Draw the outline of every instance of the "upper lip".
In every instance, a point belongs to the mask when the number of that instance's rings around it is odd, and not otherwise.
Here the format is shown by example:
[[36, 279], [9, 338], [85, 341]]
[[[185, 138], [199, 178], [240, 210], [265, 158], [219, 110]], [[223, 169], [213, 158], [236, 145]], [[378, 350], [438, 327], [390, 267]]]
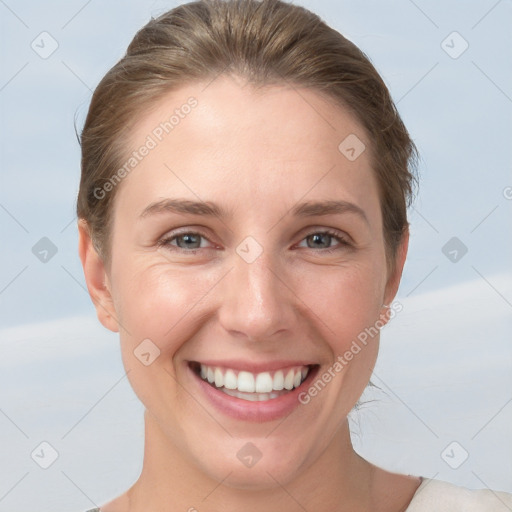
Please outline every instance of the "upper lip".
[[226, 368], [241, 371], [245, 371], [253, 373], [260, 373], [268, 371], [274, 371], [293, 367], [304, 366], [312, 366], [316, 364], [305, 360], [275, 360], [264, 362], [259, 362], [239, 360], [229, 359], [231, 360], [212, 360], [190, 361], [192, 363], [201, 364], [212, 367]]

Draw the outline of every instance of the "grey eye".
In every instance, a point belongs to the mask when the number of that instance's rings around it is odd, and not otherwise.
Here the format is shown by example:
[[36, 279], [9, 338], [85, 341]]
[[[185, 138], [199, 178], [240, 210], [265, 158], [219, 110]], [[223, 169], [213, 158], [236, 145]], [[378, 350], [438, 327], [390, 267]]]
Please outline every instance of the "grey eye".
[[[311, 248], [326, 248], [330, 246], [332, 241], [332, 235], [325, 233], [315, 233], [305, 238], [308, 240], [308, 247]], [[309, 242], [313, 242], [310, 244]]]
[[[193, 249], [200, 248], [202, 236], [201, 235], [189, 233], [190, 234], [185, 234], [179, 235], [175, 237], [176, 245], [180, 248], [187, 249]], [[180, 244], [180, 239], [184, 243]]]

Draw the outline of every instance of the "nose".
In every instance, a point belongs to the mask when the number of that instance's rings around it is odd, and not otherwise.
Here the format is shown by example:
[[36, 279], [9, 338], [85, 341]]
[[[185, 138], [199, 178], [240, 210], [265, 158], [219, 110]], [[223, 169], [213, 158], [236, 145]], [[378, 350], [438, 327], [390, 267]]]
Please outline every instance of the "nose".
[[234, 336], [254, 342], [268, 340], [280, 333], [290, 331], [293, 325], [297, 325], [293, 300], [294, 296], [291, 290], [290, 276], [285, 276], [281, 266], [276, 263], [270, 253], [264, 251], [256, 260], [249, 263], [237, 254], [233, 255], [234, 268], [230, 271], [223, 283], [222, 295], [219, 316], [220, 322], [224, 329]]

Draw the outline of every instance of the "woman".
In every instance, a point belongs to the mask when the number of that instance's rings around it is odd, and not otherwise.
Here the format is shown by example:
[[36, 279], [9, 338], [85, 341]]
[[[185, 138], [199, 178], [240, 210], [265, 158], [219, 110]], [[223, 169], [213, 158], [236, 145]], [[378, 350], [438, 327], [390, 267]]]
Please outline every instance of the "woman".
[[357, 455], [351, 444], [347, 417], [369, 381], [378, 354], [379, 330], [397, 311], [394, 302], [408, 248], [407, 208], [413, 191], [415, 149], [380, 76], [358, 48], [305, 9], [276, 0], [204, 1], [182, 5], [147, 24], [134, 38], [124, 58], [108, 72], [94, 93], [82, 136], [82, 175], [78, 200], [79, 250], [89, 291], [103, 326], [120, 333], [122, 357], [131, 385], [146, 408], [144, 466], [138, 481], [125, 493], [101, 507], [101, 512], [315, 510], [399, 512], [512, 509], [512, 496], [486, 490], [470, 491], [436, 480], [388, 472]]

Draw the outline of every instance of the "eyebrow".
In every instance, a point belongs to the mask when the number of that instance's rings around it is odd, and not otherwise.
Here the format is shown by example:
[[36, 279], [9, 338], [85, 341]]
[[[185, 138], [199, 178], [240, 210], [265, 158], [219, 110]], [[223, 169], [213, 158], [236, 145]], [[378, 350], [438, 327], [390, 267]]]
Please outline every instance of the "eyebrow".
[[292, 210], [293, 215], [301, 217], [320, 216], [349, 213], [357, 215], [368, 224], [369, 224], [367, 217], [363, 209], [354, 203], [342, 200], [329, 200], [323, 201], [308, 202], [297, 205]]
[[[140, 215], [141, 218], [166, 212], [207, 216], [213, 216], [223, 218], [231, 218], [232, 214], [215, 203], [204, 201], [197, 201], [182, 199], [172, 199], [168, 198], [152, 203], [144, 209]], [[329, 200], [325, 201], [315, 201], [302, 203], [295, 206], [291, 209], [291, 214], [298, 217], [307, 217], [333, 215], [350, 213], [358, 216], [368, 224], [369, 222], [363, 209], [355, 204], [344, 200]]]
[[164, 199], [153, 203], [144, 209], [140, 215], [141, 218], [165, 212], [189, 214], [206, 216], [227, 217], [231, 217], [231, 215], [221, 207], [211, 202], [187, 200], [183, 199]]

